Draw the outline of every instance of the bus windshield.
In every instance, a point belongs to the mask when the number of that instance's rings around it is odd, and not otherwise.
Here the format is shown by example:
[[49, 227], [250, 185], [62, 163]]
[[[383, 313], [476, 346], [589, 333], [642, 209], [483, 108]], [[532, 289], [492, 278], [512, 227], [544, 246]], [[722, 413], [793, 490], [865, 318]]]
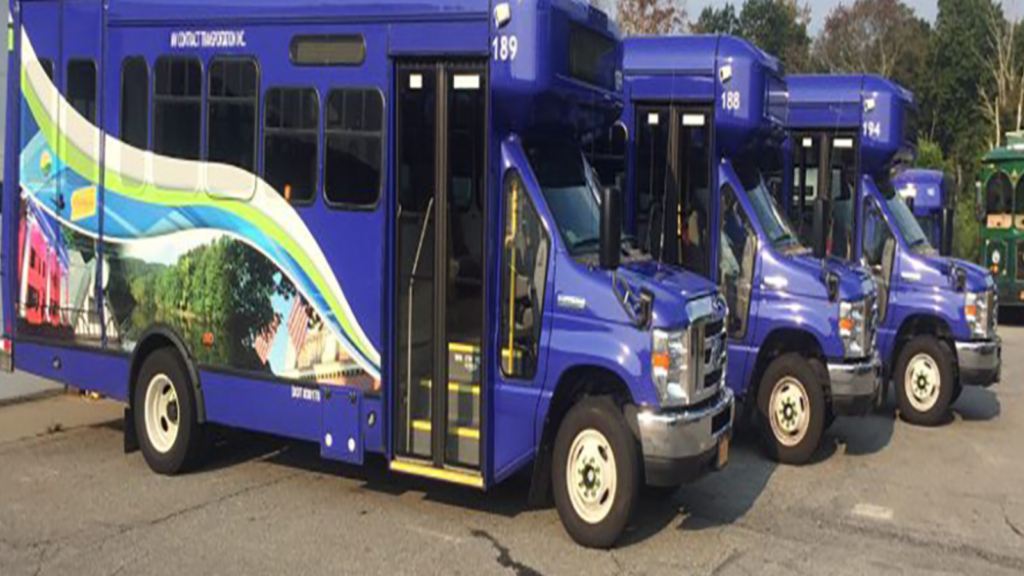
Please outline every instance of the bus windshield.
[[929, 240], [919, 223], [904, 200], [900, 195], [893, 195], [887, 199], [887, 204], [895, 224], [911, 252], [917, 254], [929, 254], [935, 252]]
[[600, 244], [600, 214], [598, 189], [591, 170], [578, 146], [567, 142], [550, 142], [527, 148], [527, 154], [533, 171], [541, 187], [547, 204], [556, 221], [559, 231], [571, 254], [576, 255], [598, 251]]
[[735, 165], [736, 171], [752, 205], [756, 216], [773, 248], [786, 252], [802, 251], [804, 249], [792, 226], [780, 208], [775, 198], [770, 192], [760, 171], [755, 166], [738, 161]]
[[935, 253], [927, 235], [902, 196], [897, 193], [890, 179], [883, 176], [875, 179], [875, 183], [885, 200], [891, 214], [895, 225], [912, 253], [919, 254], [931, 254]]

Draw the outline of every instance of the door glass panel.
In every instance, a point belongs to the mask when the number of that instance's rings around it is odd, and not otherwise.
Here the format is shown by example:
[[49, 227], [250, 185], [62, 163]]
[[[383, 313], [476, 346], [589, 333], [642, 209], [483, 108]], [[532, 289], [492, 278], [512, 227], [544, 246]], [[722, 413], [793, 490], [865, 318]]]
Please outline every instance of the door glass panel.
[[635, 176], [635, 203], [634, 207], [635, 231], [640, 247], [657, 258], [662, 257], [662, 230], [664, 226], [664, 205], [663, 200], [669, 187], [668, 143], [669, 139], [669, 110], [665, 107], [638, 107], [636, 125]]
[[709, 261], [710, 169], [710, 127], [705, 114], [688, 112], [681, 114], [680, 128], [679, 155], [681, 195], [679, 200], [678, 221], [679, 254], [682, 267], [710, 278]]
[[795, 149], [795, 170], [793, 182], [794, 189], [792, 210], [793, 220], [798, 229], [802, 243], [808, 246], [813, 245], [813, 226], [814, 202], [818, 196], [819, 182], [819, 172], [818, 168], [821, 151], [820, 138], [815, 136], [805, 134], [796, 136]]
[[431, 390], [434, 371], [435, 301], [434, 276], [435, 263], [436, 143], [437, 124], [436, 105], [436, 72], [430, 68], [400, 70], [398, 74], [397, 215], [397, 283], [398, 309], [396, 378], [398, 383], [395, 401], [396, 449], [399, 454], [428, 458], [432, 456], [432, 434], [433, 404]]
[[864, 261], [872, 272], [879, 290], [879, 303], [880, 319], [884, 320], [886, 315], [890, 283], [890, 278], [895, 248], [895, 239], [876, 202], [869, 199], [865, 204], [864, 215], [865, 220], [862, 244], [862, 249]]
[[483, 336], [484, 308], [484, 230], [485, 216], [486, 92], [483, 74], [472, 71], [458, 70], [449, 74], [447, 96], [447, 198], [447, 276], [446, 299], [447, 355], [448, 361], [446, 462], [474, 467], [480, 463], [481, 369], [480, 354]]
[[853, 245], [855, 241], [855, 193], [857, 185], [855, 139], [849, 136], [840, 136], [832, 139], [829, 186], [832, 210], [828, 241], [826, 245], [829, 255], [843, 259], [853, 258]]

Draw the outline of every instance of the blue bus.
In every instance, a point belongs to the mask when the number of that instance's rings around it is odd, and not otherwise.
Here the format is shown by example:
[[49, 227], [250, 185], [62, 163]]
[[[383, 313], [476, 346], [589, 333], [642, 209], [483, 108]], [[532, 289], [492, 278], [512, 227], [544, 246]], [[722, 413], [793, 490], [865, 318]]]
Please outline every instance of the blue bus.
[[778, 61], [742, 40], [725, 35], [625, 39], [625, 110], [619, 131], [628, 133], [626, 186], [629, 190], [628, 221], [639, 245], [661, 262], [677, 265], [718, 283], [728, 300], [728, 385], [742, 401], [747, 415], [758, 420], [769, 456], [781, 462], [799, 464], [809, 460], [836, 415], [863, 415], [872, 409], [880, 389], [879, 362], [875, 349], [876, 288], [867, 271], [835, 261], [823, 261], [799, 243], [798, 236], [776, 202], [783, 168], [780, 144], [785, 134], [786, 86]]
[[904, 199], [932, 246], [943, 256], [952, 256], [954, 213], [953, 180], [942, 171], [925, 169], [908, 169], [899, 170], [892, 178], [892, 184], [898, 194]]
[[880, 289], [879, 345], [887, 382], [894, 382], [900, 415], [909, 422], [922, 425], [940, 424], [965, 385], [989, 386], [999, 380], [1001, 347], [996, 328], [998, 300], [992, 275], [974, 264], [938, 255], [914, 215], [892, 182], [893, 169], [911, 162], [916, 152], [915, 104], [913, 94], [885, 78], [868, 75], [843, 76], [788, 76], [791, 137], [789, 207], [798, 214], [813, 212], [825, 216], [803, 226], [806, 241], [824, 242], [830, 257], [869, 265]]
[[[531, 0], [518, 2], [391, 0], [372, 2], [277, 0], [17, 0], [13, 1], [3, 227], [4, 343], [17, 368], [126, 402], [126, 447], [136, 443], [154, 472], [173, 475], [198, 465], [210, 425], [230, 426], [318, 443], [323, 457], [361, 465], [368, 454], [380, 454], [394, 471], [486, 490], [524, 468], [532, 472], [531, 502], [553, 498], [570, 536], [586, 546], [611, 546], [622, 533], [643, 485], [674, 486], [727, 464], [734, 395], [722, 384], [726, 354], [720, 335], [727, 310], [713, 283], [651, 259], [622, 241], [620, 206], [612, 190], [599, 190], [580, 146], [587, 134], [608, 128], [621, 113], [621, 44], [607, 16], [580, 0]], [[37, 210], [47, 215], [67, 260], [67, 290], [57, 324], [29, 322], [14, 245], [27, 216]]]

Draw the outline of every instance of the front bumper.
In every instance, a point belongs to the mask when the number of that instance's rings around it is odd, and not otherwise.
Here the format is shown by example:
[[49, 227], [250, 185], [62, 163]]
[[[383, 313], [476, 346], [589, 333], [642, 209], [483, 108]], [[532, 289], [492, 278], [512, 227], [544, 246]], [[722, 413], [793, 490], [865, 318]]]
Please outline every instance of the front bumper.
[[831, 393], [832, 409], [834, 414], [842, 416], [857, 416], [864, 415], [870, 412], [881, 392], [882, 384], [882, 364], [879, 356], [876, 352], [870, 359], [849, 363], [845, 362], [829, 363], [828, 368]]
[[960, 381], [962, 385], [987, 387], [999, 381], [1001, 376], [1001, 340], [998, 336], [991, 340], [962, 342], [955, 342], [959, 371]]
[[717, 458], [720, 442], [727, 441], [731, 435], [735, 411], [733, 391], [723, 385], [719, 394], [700, 407], [677, 410], [641, 411], [637, 414], [647, 484], [654, 486], [675, 486], [695, 480], [717, 464]]

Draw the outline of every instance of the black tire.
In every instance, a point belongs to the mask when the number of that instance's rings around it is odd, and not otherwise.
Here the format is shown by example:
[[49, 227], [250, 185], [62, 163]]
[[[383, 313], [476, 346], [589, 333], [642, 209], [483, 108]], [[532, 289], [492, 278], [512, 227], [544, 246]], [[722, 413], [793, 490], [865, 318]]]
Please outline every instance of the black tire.
[[[762, 441], [769, 457], [781, 463], [790, 464], [804, 464], [809, 460], [820, 443], [825, 427], [827, 412], [822, 376], [825, 372], [819, 361], [794, 353], [788, 353], [777, 358], [769, 365], [762, 378], [758, 392], [758, 403]], [[771, 421], [772, 417], [769, 407], [774, 391], [784, 385], [793, 385], [794, 381], [804, 389], [806, 401], [803, 407], [807, 416], [806, 424], [802, 436], [791, 443], [776, 433]], [[787, 437], [779, 425], [780, 435]]]
[[[956, 385], [954, 378], [953, 353], [946, 343], [932, 336], [917, 336], [903, 347], [898, 358], [894, 375], [898, 405], [901, 418], [912, 424], [926, 426], [934, 426], [943, 422], [951, 405]], [[939, 375], [938, 390], [933, 404], [929, 407], [925, 408], [912, 402], [907, 389], [906, 375], [909, 364], [922, 355], [929, 357], [936, 367]]]
[[[563, 524], [572, 538], [581, 545], [593, 548], [608, 548], [618, 540], [630, 520], [637, 501], [640, 481], [639, 456], [637, 441], [627, 424], [621, 409], [608, 397], [592, 397], [584, 399], [571, 408], [559, 427], [554, 447], [552, 473], [554, 500]], [[579, 436], [588, 431], [596, 431], [603, 435], [614, 459], [616, 472], [615, 476], [616, 484], [610, 508], [602, 518], [595, 522], [588, 521], [577, 512], [570, 495], [567, 477], [567, 467], [570, 461], [570, 450]]]
[[951, 405], [955, 404], [961, 396], [963, 391], [963, 385], [958, 382], [955, 386], [954, 389], [950, 404]]
[[[175, 475], [191, 469], [198, 464], [205, 449], [205, 429], [198, 422], [193, 386], [186, 367], [176, 351], [170, 348], [162, 348], [153, 352], [144, 360], [136, 382], [133, 403], [134, 422], [140, 448], [147, 463], [153, 471], [163, 475]], [[171, 403], [176, 405], [168, 419], [177, 421], [177, 433], [167, 449], [157, 449], [159, 442], [150, 436], [146, 422], [146, 406], [147, 392], [151, 386], [161, 386], [169, 393], [168, 386], [172, 387], [177, 401]], [[167, 377], [162, 382], [160, 376]]]

